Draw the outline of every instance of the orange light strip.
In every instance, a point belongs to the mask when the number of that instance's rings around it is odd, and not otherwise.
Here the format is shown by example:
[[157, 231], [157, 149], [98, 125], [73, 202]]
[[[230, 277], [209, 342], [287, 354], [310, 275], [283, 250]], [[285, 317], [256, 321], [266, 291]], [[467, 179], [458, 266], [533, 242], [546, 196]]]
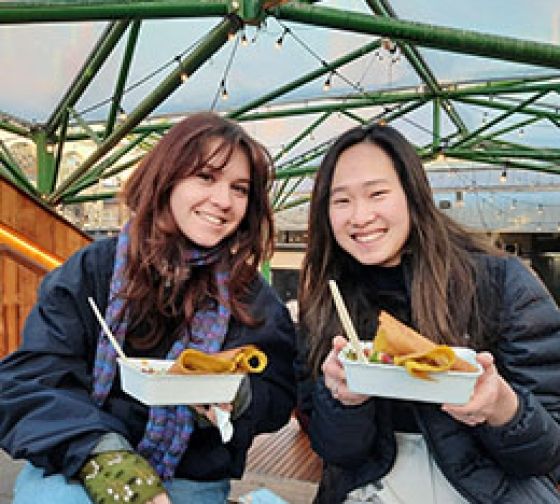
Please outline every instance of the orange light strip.
[[16, 250], [29, 259], [50, 270], [55, 268], [61, 264], [62, 260], [51, 254], [37, 247], [31, 242], [4, 225], [0, 223], [0, 242]]

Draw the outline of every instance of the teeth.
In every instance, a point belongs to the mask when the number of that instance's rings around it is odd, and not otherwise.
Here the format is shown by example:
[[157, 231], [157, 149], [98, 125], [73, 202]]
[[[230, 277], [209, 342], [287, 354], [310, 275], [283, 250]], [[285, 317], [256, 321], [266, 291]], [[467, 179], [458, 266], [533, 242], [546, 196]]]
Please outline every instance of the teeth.
[[199, 211], [199, 216], [200, 216], [204, 219], [213, 224], [222, 224], [225, 222], [224, 220], [212, 215], [206, 213], [200, 212]]
[[385, 232], [376, 232], [371, 234], [363, 235], [355, 235], [354, 238], [357, 241], [361, 243], [368, 243], [373, 241], [377, 239], [382, 236]]

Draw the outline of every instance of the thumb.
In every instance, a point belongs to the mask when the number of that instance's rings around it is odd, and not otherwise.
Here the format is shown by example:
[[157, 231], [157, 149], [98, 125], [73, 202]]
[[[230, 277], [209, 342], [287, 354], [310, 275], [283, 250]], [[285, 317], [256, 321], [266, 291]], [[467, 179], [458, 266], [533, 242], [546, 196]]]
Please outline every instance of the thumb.
[[494, 358], [492, 354], [488, 352], [481, 352], [477, 354], [476, 359], [477, 361], [482, 367], [485, 371], [491, 367], [494, 363]]
[[341, 350], [347, 345], [348, 341], [342, 336], [338, 335], [333, 338], [332, 343], [333, 348], [337, 354], [340, 350]]

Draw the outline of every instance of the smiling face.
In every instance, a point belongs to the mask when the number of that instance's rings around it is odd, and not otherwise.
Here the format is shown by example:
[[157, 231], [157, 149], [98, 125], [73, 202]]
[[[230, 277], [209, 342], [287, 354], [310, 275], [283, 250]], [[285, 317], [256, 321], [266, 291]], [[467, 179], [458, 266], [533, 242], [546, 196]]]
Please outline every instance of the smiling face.
[[362, 142], [354, 145], [343, 151], [337, 160], [330, 189], [329, 212], [330, 223], [336, 241], [342, 248], [363, 265], [394, 266], [400, 263], [402, 251], [410, 232], [410, 217], [406, 197], [391, 159], [379, 146]]
[[[232, 153], [228, 161], [220, 168], [215, 168], [222, 166], [227, 151], [218, 153], [211, 158], [212, 165], [205, 166], [198, 172], [180, 181], [173, 187], [170, 198], [170, 204], [171, 212], [178, 227], [185, 236], [194, 243], [202, 247], [213, 247], [237, 230], [246, 213], [248, 205], [251, 179], [249, 159], [243, 150], [237, 148]], [[219, 139], [214, 139], [209, 142], [208, 152], [212, 152], [221, 143]]]

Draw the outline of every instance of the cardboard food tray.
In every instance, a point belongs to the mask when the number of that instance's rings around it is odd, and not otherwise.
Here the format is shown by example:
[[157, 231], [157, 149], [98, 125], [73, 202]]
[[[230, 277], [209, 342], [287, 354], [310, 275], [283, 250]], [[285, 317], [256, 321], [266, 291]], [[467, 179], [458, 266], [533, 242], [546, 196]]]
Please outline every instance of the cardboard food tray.
[[[469, 400], [478, 377], [482, 373], [482, 369], [475, 359], [476, 354], [474, 350], [461, 347], [452, 347], [457, 355], [478, 367], [478, 372], [462, 372], [452, 371], [431, 373], [429, 380], [417, 378], [410, 375], [404, 367], [391, 364], [375, 363], [370, 362], [364, 363], [347, 359], [347, 352], [352, 349], [348, 345], [339, 354], [339, 358], [343, 364], [349, 389], [353, 392], [374, 396], [437, 403], [464, 404]], [[364, 349], [371, 349], [371, 342], [362, 342]]]
[[246, 375], [242, 373], [228, 374], [198, 374], [186, 375], [166, 374], [167, 369], [173, 364], [173, 360], [166, 360], [135, 358], [129, 358], [125, 361], [118, 357], [122, 390], [149, 406], [181, 405], [228, 403], [234, 399], [242, 379]]

